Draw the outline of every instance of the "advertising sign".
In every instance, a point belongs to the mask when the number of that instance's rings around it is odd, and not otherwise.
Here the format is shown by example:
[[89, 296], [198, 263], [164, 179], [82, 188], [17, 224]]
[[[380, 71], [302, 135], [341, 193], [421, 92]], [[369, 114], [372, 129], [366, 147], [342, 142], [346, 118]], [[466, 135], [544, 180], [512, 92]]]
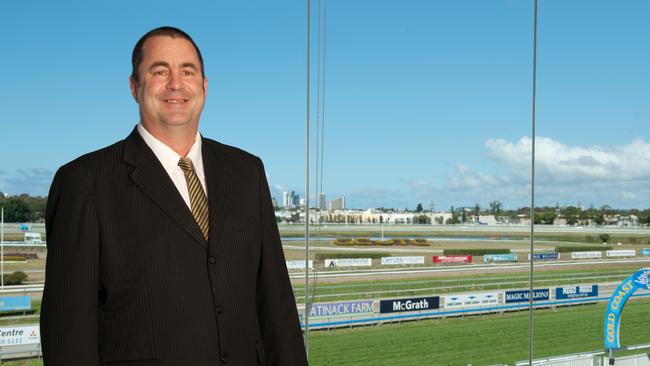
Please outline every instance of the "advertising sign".
[[450, 255], [446, 256], [433, 256], [432, 259], [434, 263], [471, 263], [472, 261], [472, 256], [470, 255]]
[[615, 349], [620, 348], [619, 332], [620, 328], [620, 317], [624, 306], [628, 298], [639, 288], [643, 289], [650, 290], [650, 268], [646, 268], [638, 271], [629, 277], [620, 284], [611, 296], [606, 312], [604, 324], [604, 343], [606, 349]]
[[572, 252], [571, 254], [571, 258], [573, 259], [577, 259], [598, 258], [602, 258], [602, 252], [598, 251], [586, 251], [582, 252]]
[[445, 300], [444, 304], [445, 308], [460, 308], [481, 306], [498, 304], [498, 293], [479, 293], [477, 294], [473, 294], [453, 295], [445, 296]]
[[609, 257], [621, 257], [632, 256], [636, 256], [636, 251], [634, 250], [609, 250], [607, 251], [606, 252], [606, 256]]
[[[560, 253], [533, 253], [532, 256], [533, 260], [536, 261], [558, 260], [560, 259]], [[532, 255], [528, 254], [528, 260], [531, 260], [531, 256]]]
[[385, 300], [380, 301], [380, 313], [410, 312], [411, 311], [422, 311], [438, 309], [440, 302], [440, 298], [437, 296], [433, 297], [424, 297], [403, 299]]
[[641, 254], [643, 255], [650, 256], [650, 248], [644, 248], [643, 250], [642, 248]]
[[10, 311], [27, 310], [31, 309], [31, 296], [8, 296], [6, 297], [0, 297], [0, 311]]
[[345, 267], [371, 266], [372, 262], [371, 258], [345, 258], [341, 259], [325, 259], [324, 265], [328, 268]]
[[[305, 261], [303, 260], [289, 260], [291, 261], [286, 261], [287, 269], [304, 269], [305, 267]], [[313, 260], [309, 260], [309, 269], [313, 269]]]
[[314, 318], [323, 317], [348, 316], [352, 315], [369, 314], [374, 313], [373, 300], [368, 300], [364, 301], [355, 301], [331, 303], [318, 303], [312, 304], [309, 312], [309, 316]]
[[415, 264], [424, 264], [424, 256], [406, 256], [404, 257], [381, 257], [381, 265], [394, 265]]
[[499, 262], [517, 262], [518, 260], [517, 254], [487, 254], [483, 256], [483, 259], [484, 263]]
[[[506, 291], [504, 294], [504, 302], [508, 303], [529, 302], [529, 297], [530, 293], [529, 290], [514, 290], [512, 291]], [[550, 289], [546, 288], [547, 289], [533, 289], [533, 301], [544, 301], [550, 299]]]
[[556, 288], [556, 293], [555, 297], [557, 300], [568, 299], [589, 297], [593, 297], [598, 296], [598, 285], [579, 285], [581, 286], [560, 287]]
[[0, 327], [0, 347], [12, 345], [37, 344], [40, 343], [40, 334], [39, 325], [33, 326], [22, 326]]

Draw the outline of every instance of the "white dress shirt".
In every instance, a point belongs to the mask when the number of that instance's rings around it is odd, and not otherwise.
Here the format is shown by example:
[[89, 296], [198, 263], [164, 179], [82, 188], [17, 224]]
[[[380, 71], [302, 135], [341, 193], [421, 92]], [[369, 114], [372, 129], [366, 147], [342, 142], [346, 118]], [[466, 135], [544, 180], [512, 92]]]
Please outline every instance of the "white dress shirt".
[[[184, 172], [178, 165], [181, 156], [172, 149], [163, 143], [146, 130], [143, 125], [139, 122], [137, 129], [144, 141], [154, 153], [166, 171], [181, 195], [191, 212], [191, 204], [185, 176]], [[197, 132], [195, 140], [186, 157], [191, 159], [196, 173], [207, 197], [207, 194], [201, 149], [202, 141], [201, 135]]]

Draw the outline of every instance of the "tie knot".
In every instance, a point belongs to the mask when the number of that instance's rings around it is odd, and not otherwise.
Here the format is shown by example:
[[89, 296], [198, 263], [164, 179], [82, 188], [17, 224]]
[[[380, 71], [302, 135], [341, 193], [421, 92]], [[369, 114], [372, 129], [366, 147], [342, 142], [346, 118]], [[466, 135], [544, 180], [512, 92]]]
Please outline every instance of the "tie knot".
[[193, 170], [193, 164], [190, 158], [183, 158], [183, 157], [179, 159], [178, 166], [185, 172], [192, 172]]

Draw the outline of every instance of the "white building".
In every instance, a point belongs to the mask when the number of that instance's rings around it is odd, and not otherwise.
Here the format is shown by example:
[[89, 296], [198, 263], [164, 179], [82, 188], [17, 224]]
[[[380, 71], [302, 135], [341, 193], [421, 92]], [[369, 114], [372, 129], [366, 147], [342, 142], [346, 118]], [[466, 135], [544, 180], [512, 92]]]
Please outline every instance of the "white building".
[[345, 210], [345, 198], [346, 197], [342, 196], [338, 198], [330, 201], [329, 200], [327, 208], [329, 210], [327, 211]]

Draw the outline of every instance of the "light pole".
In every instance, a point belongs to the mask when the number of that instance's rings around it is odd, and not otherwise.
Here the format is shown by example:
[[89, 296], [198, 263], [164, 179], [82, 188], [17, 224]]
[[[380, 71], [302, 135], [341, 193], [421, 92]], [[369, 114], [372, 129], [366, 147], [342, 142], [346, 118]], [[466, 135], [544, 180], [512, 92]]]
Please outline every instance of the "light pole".
[[0, 209], [0, 287], [4, 289], [4, 207], [3, 207], [1, 208]]

